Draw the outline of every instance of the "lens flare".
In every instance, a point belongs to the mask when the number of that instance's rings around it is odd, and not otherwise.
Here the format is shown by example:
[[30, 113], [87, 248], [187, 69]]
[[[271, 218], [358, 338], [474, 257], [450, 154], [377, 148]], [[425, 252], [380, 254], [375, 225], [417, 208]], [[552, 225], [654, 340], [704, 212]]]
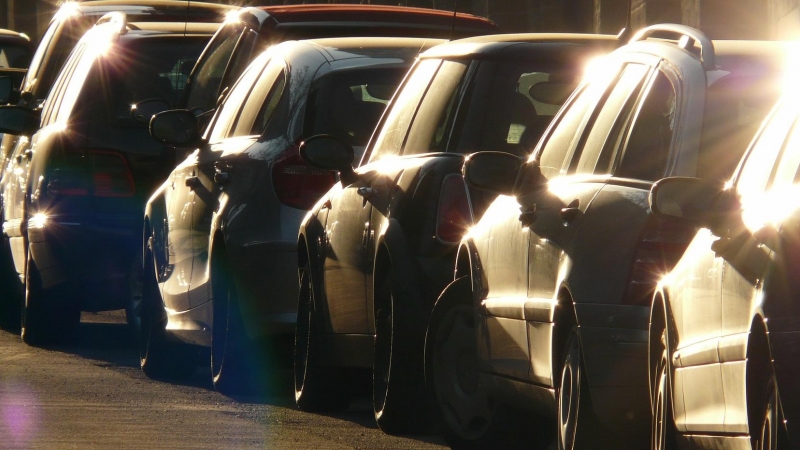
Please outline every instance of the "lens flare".
[[10, 448], [30, 448], [31, 442], [37, 433], [37, 426], [39, 422], [39, 410], [36, 406], [38, 402], [35, 394], [28, 386], [11, 382], [0, 383], [0, 434], [3, 438], [4, 443], [8, 444], [10, 439]]

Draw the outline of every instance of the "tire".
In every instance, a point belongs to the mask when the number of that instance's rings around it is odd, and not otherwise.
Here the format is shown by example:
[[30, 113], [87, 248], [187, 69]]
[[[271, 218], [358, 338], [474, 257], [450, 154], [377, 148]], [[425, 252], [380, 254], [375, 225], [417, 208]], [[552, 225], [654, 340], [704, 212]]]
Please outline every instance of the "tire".
[[245, 334], [239, 308], [238, 296], [228, 261], [220, 260], [212, 269], [213, 315], [211, 351], [210, 357], [212, 382], [216, 390], [226, 395], [251, 393], [257, 388], [256, 384], [258, 379], [257, 372], [259, 367], [256, 361], [258, 355]]
[[496, 448], [511, 449], [519, 448], [532, 449], [544, 449], [552, 440], [552, 425], [546, 420], [524, 411], [513, 410], [493, 399], [489, 390], [479, 382], [479, 359], [474, 308], [464, 302], [473, 299], [469, 277], [461, 277], [446, 287], [434, 308], [426, 337], [426, 380], [441, 433], [451, 448], [465, 450], [492, 449]]
[[8, 238], [3, 238], [0, 249], [0, 328], [17, 332], [21, 331], [20, 326], [21, 309], [24, 301], [24, 288], [14, 265], [9, 245]]
[[300, 270], [300, 288], [294, 350], [294, 387], [296, 404], [302, 411], [311, 412], [331, 412], [342, 411], [348, 408], [350, 403], [350, 396], [343, 377], [341, 371], [333, 367], [323, 365], [320, 360], [320, 348], [317, 336], [319, 329], [318, 316], [315, 310], [314, 294], [308, 264]]
[[188, 346], [169, 341], [166, 330], [167, 318], [160, 292], [156, 275], [152, 250], [152, 242], [149, 242], [144, 265], [142, 281], [141, 330], [138, 340], [139, 344], [140, 366], [142, 370], [149, 378], [161, 380], [181, 380], [189, 378], [196, 371], [197, 354]]
[[559, 450], [569, 450], [589, 448], [598, 448], [597, 442], [607, 442], [599, 436], [600, 432], [591, 404], [588, 382], [582, 360], [582, 352], [577, 327], [574, 325], [566, 341], [560, 381], [557, 393], [557, 442]]
[[125, 308], [126, 322], [132, 336], [138, 341], [141, 330], [142, 304], [143, 274], [144, 269], [143, 266], [142, 256], [140, 252], [136, 252], [136, 256], [133, 259], [131, 266], [130, 274], [127, 283], [127, 291], [129, 295]]
[[778, 401], [779, 403], [774, 377], [771, 376], [765, 390], [764, 397], [765, 401], [761, 411], [762, 411], [760, 423], [756, 423], [757, 427], [754, 434], [751, 435], [751, 444], [753, 450], [776, 450], [778, 447], [778, 424], [779, 420]]
[[660, 343], [651, 343], [651, 348], [660, 349], [660, 353], [656, 353], [658, 359], [650, 375], [651, 379], [652, 416], [651, 421], [651, 450], [677, 450], [676, 435], [676, 430], [673, 419], [672, 408], [672, 393], [670, 359], [666, 331], [663, 329], [658, 339]]
[[388, 434], [399, 434], [424, 431], [427, 409], [424, 394], [424, 380], [422, 376], [423, 344], [423, 337], [414, 335], [396, 312], [395, 305], [408, 300], [399, 296], [396, 283], [390, 269], [379, 286], [379, 299], [376, 303], [375, 318], [375, 327], [376, 333], [374, 347], [373, 378], [373, 410], [376, 422], [381, 430]]
[[21, 337], [24, 342], [30, 345], [45, 345], [59, 342], [68, 343], [76, 339], [80, 319], [80, 310], [72, 303], [73, 299], [65, 292], [60, 292], [55, 289], [44, 289], [39, 271], [32, 259], [30, 248], [28, 248], [26, 261], [25, 282], [25, 294], [21, 312]]

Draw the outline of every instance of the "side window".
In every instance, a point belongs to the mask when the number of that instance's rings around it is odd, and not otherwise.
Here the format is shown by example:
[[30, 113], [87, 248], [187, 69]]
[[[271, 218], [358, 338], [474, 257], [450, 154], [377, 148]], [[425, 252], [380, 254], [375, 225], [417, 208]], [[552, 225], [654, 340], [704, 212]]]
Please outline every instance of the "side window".
[[185, 103], [187, 109], [199, 108], [205, 111], [215, 108], [221, 82], [232, 54], [241, 36], [243, 26], [239, 24], [230, 24], [216, 34], [203, 53], [194, 74], [193, 78], [188, 86], [189, 92], [188, 97]]
[[582, 148], [575, 172], [583, 174], [597, 173], [601, 174], [610, 173], [611, 169], [610, 164], [612, 160], [611, 155], [617, 148], [615, 136], [625, 125], [643, 84], [644, 79], [649, 72], [649, 67], [641, 64], [629, 64], [624, 69], [617, 83], [612, 89], [603, 105], [596, 114]]
[[47, 49], [50, 48], [53, 38], [60, 22], [54, 21], [48, 28], [45, 34], [42, 38], [34, 54], [29, 67], [30, 67], [28, 74], [26, 76], [26, 84], [38, 76], [39, 69], [42, 64]]
[[65, 94], [65, 90], [71, 79], [72, 74], [79, 63], [85, 50], [85, 44], [82, 44], [76, 48], [60, 73], [44, 107], [42, 124], [45, 126], [55, 122], [60, 105]]
[[68, 74], [63, 87], [63, 94], [60, 94], [60, 98], [53, 106], [55, 109], [55, 122], [66, 123], [72, 113], [72, 111], [84, 87], [86, 79], [93, 67], [96, 67], [97, 59], [92, 54], [87, 54], [83, 48], [79, 53], [76, 64]]
[[766, 189], [776, 161], [783, 146], [785, 140], [797, 118], [796, 109], [789, 107], [777, 109], [747, 155], [736, 182], [736, 191], [743, 197], [763, 193]]
[[446, 151], [447, 143], [446, 130], [450, 129], [456, 112], [461, 83], [467, 70], [468, 64], [462, 62], [444, 61], [441, 66], [422, 101], [416, 114], [403, 150], [404, 155]]
[[400, 154], [408, 131], [419, 104], [437, 70], [441, 64], [441, 60], [424, 60], [417, 65], [402, 89], [397, 95], [376, 139], [369, 160], [374, 161], [387, 156], [395, 156]]
[[[282, 94], [285, 81], [284, 72], [285, 67], [283, 59], [273, 59], [266, 67], [259, 77], [251, 93], [248, 97], [236, 122], [232, 136], [244, 136], [261, 134], [275, 107]], [[260, 120], [256, 121], [257, 116]]]
[[656, 181], [663, 176], [671, 147], [675, 127], [676, 91], [667, 77], [659, 71], [649, 88], [634, 120], [624, 149], [615, 176], [651, 181]]
[[209, 142], [214, 143], [218, 142], [230, 136], [233, 130], [233, 126], [244, 101], [249, 96], [252, 89], [267, 61], [263, 59], [260, 63], [254, 62], [244, 73], [225, 100], [217, 113], [213, 123], [209, 137]]
[[542, 173], [548, 179], [561, 174], [564, 169], [565, 161], [574, 145], [586, 121], [585, 119], [588, 112], [595, 108], [613, 77], [603, 77], [591, 83], [580, 88], [571, 101], [560, 113], [544, 142], [537, 153]]

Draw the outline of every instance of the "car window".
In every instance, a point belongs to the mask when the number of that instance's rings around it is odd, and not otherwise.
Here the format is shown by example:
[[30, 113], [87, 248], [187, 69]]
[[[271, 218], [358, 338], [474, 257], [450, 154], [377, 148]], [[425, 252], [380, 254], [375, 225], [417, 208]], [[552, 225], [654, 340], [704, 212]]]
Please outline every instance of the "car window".
[[621, 156], [621, 160], [615, 172], [615, 176], [650, 181], [655, 181], [663, 177], [673, 138], [675, 125], [676, 92], [671, 82], [664, 73], [659, 71], [651, 84], [631, 126], [627, 141]]
[[371, 67], [332, 72], [314, 81], [308, 94], [303, 135], [308, 136], [320, 134], [330, 134], [338, 137], [356, 149], [357, 156], [368, 142], [391, 96], [407, 70]]
[[[459, 119], [453, 134], [455, 143], [450, 146], [452, 151], [459, 153], [470, 153], [480, 151], [502, 151], [521, 156], [529, 154], [560, 107], [579, 83], [578, 71], [566, 66], [563, 61], [538, 60], [516, 60], [512, 61], [481, 61], [466, 93]], [[543, 97], [542, 92], [549, 94]]]
[[759, 70], [754, 73], [731, 73], [716, 80], [707, 90], [700, 149], [697, 164], [697, 176], [704, 178], [721, 181], [728, 180], [734, 171], [765, 117], [776, 102], [781, 83], [775, 81], [775, 76], [767, 76]]
[[38, 100], [47, 97], [56, 78], [60, 72], [65, 62], [81, 37], [91, 25], [89, 22], [80, 18], [72, 18], [64, 21], [58, 28], [50, 46], [46, 50], [42, 64], [37, 73], [33, 74], [28, 74], [29, 78], [34, 75], [37, 79], [36, 83], [31, 89]]
[[209, 142], [214, 143], [219, 142], [229, 136], [230, 132], [244, 101], [249, 95], [254, 85], [268, 60], [265, 59], [251, 65], [237, 82], [223, 103], [214, 120], [209, 139]]
[[219, 87], [232, 54], [242, 33], [243, 25], [237, 23], [228, 25], [217, 33], [205, 49], [190, 81], [188, 96], [185, 103], [187, 109], [201, 108], [204, 112], [215, 108], [219, 92]]
[[444, 61], [422, 100], [415, 116], [403, 149], [403, 155], [409, 155], [445, 151], [448, 137], [445, 133], [455, 116], [457, 101], [459, 96], [461, 83], [467, 70], [468, 64], [463, 62], [449, 61]]
[[419, 62], [396, 97], [376, 139], [369, 157], [370, 162], [389, 156], [395, 156], [400, 154], [410, 125], [420, 102], [442, 61], [434, 59], [430, 59]]
[[748, 196], [763, 193], [766, 189], [776, 161], [786, 138], [797, 118], [794, 108], [785, 107], [777, 110], [772, 116], [749, 152], [737, 178], [736, 189], [740, 196]]
[[540, 144], [535, 157], [539, 160], [542, 174], [549, 179], [563, 173], [565, 169], [565, 161], [574, 147], [581, 130], [586, 122], [587, 112], [592, 110], [600, 100], [609, 84], [616, 77], [612, 76], [597, 77], [591, 82], [579, 88], [570, 103], [559, 115], [556, 119], [557, 123], [552, 127], [548, 135]]
[[54, 85], [54, 87], [44, 105], [42, 115], [42, 125], [47, 126], [55, 120], [55, 116], [54, 112], [56, 111], [55, 105], [59, 102], [62, 95], [64, 87], [68, 81], [69, 77], [78, 62], [81, 58], [86, 45], [82, 44], [75, 48], [70, 58], [65, 65]]
[[[235, 124], [232, 136], [259, 135], [264, 129], [282, 93], [285, 82], [284, 70], [285, 66], [283, 59], [276, 58], [269, 62], [259, 77], [251, 93], [246, 100]], [[261, 119], [256, 123], [257, 115]]]
[[26, 76], [26, 80], [33, 79], [29, 77], [37, 77], [39, 68], [41, 65], [46, 51], [50, 46], [56, 31], [60, 23], [59, 21], [54, 21], [49, 26], [41, 40], [34, 54], [29, 67], [29, 72]]
[[251, 29], [246, 28], [241, 37], [237, 43], [222, 79], [217, 89], [218, 92], [228, 86], [230, 86], [238, 79], [254, 58], [253, 50], [259, 37], [257, 33]]
[[[601, 174], [610, 173], [611, 169], [610, 164], [612, 160], [611, 156], [617, 147], [616, 145], [611, 145], [610, 141], [616, 141], [615, 137], [622, 134], [618, 132], [627, 124], [628, 114], [633, 108], [646, 76], [650, 70], [648, 66], [640, 64], [628, 64], [623, 70], [619, 80], [610, 92], [601, 107], [596, 111], [574, 171], [578, 173], [596, 173]], [[603, 150], [603, 158], [600, 157]]]

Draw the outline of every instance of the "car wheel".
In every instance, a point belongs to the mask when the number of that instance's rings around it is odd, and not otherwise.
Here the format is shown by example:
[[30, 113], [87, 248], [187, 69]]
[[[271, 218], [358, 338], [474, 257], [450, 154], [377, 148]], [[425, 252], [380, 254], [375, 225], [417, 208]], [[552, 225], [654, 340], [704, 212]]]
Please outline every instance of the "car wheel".
[[142, 257], [140, 252], [136, 252], [136, 256], [133, 259], [128, 280], [127, 291], [129, 295], [125, 310], [127, 325], [135, 339], [137, 339], [141, 331], [142, 302], [143, 276], [143, 266]]
[[251, 358], [257, 358], [254, 352], [248, 351], [249, 341], [244, 332], [236, 289], [227, 262], [221, 262], [212, 268], [212, 272], [213, 308], [213, 317], [211, 351], [211, 372], [214, 388], [225, 395], [247, 393], [254, 388], [257, 377], [253, 376], [255, 367]]
[[340, 411], [347, 409], [350, 403], [350, 396], [344, 382], [344, 378], [334, 367], [323, 365], [320, 360], [320, 348], [316, 335], [319, 326], [318, 319], [314, 306], [314, 296], [309, 267], [307, 265], [300, 270], [300, 292], [299, 297], [294, 352], [294, 374], [295, 400], [300, 409], [307, 412]]
[[650, 396], [653, 400], [651, 427], [651, 450], [674, 450], [678, 448], [675, 439], [675, 429], [673, 421], [669, 358], [669, 351], [667, 343], [666, 330], [660, 334], [660, 356], [651, 375], [651, 384], [653, 391]]
[[778, 401], [777, 390], [775, 384], [774, 377], [770, 377], [765, 394], [765, 403], [762, 408], [761, 423], [755, 423], [756, 427], [754, 433], [751, 437], [751, 442], [753, 450], [776, 450], [778, 446]]
[[588, 383], [582, 361], [582, 353], [577, 331], [577, 327], [573, 327], [566, 341], [559, 388], [557, 394], [557, 414], [558, 450], [569, 450], [587, 448], [597, 448], [596, 443], [592, 443], [591, 439], [595, 437], [597, 432], [589, 395]]
[[140, 366], [143, 372], [149, 377], [155, 379], [177, 380], [189, 378], [196, 371], [196, 352], [187, 346], [168, 340], [166, 329], [167, 319], [157, 280], [150, 241], [146, 255], [142, 279], [141, 330], [138, 340], [139, 344]]
[[373, 409], [376, 421], [380, 429], [389, 434], [396, 434], [419, 431], [425, 421], [425, 404], [422, 374], [422, 345], [416, 346], [418, 340], [397, 315], [394, 305], [405, 302], [398, 294], [398, 288], [390, 271], [383, 279], [377, 294], [380, 300], [376, 302], [373, 374]]
[[72, 299], [67, 296], [52, 289], [47, 289], [43, 287], [41, 276], [31, 256], [30, 247], [27, 253], [25, 277], [25, 289], [24, 302], [21, 309], [21, 337], [24, 342], [30, 345], [39, 345], [57, 342], [69, 342], [75, 339], [80, 321], [80, 310], [75, 306], [71, 304]]
[[0, 328], [15, 331], [19, 331], [21, 312], [21, 307], [24, 301], [24, 292], [23, 287], [14, 265], [10, 250], [8, 238], [3, 238], [0, 250]]

